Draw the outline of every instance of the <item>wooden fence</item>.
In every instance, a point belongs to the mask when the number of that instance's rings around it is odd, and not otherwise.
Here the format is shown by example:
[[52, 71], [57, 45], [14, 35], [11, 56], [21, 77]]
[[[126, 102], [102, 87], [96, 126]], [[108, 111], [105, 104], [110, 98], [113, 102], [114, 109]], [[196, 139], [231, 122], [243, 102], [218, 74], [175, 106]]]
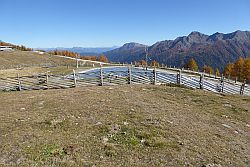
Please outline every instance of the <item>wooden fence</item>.
[[236, 94], [245, 95], [250, 95], [250, 90], [249, 86], [244, 83], [235, 83], [229, 82], [223, 78], [218, 79], [209, 77], [207, 77], [202, 73], [198, 75], [192, 75], [184, 73], [180, 70], [176, 72], [177, 71], [169, 71], [157, 69], [153, 69], [145, 70], [141, 68], [127, 67], [129, 68], [124, 67], [116, 68], [109, 67], [107, 68], [101, 68], [87, 71], [83, 72], [77, 72], [73, 71], [73, 73], [69, 75], [65, 76], [59, 75], [54, 75], [47, 73], [34, 76], [20, 76], [5, 78], [0, 78], [0, 91], [11, 91], [34, 90], [57, 89], [90, 86], [120, 85], [131, 84], [153, 84], [157, 85], [164, 84], [174, 84], [181, 85], [192, 88], [197, 89], [202, 89], [215, 92]]

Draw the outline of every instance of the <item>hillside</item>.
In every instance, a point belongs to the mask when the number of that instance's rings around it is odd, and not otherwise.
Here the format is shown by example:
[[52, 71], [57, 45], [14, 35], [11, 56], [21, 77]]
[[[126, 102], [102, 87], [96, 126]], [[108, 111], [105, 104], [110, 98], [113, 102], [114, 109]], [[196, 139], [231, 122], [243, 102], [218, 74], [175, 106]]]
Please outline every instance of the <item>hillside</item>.
[[218, 167], [222, 166], [233, 167], [246, 167], [250, 165], [249, 149], [249, 139], [250, 133], [249, 128], [250, 112], [249, 97], [214, 94], [198, 90], [161, 86], [154, 86], [126, 86], [81, 88], [61, 90], [36, 91], [0, 93], [1, 98], [0, 105], [0, 134], [1, 138], [0, 153], [0, 166], [103, 166], [196, 166], [200, 167], [207, 166]]
[[[179, 37], [174, 40], [168, 40], [159, 42], [149, 47], [149, 56], [151, 60], [157, 60], [160, 64], [173, 65], [171, 66], [183, 67], [192, 57], [197, 61], [200, 68], [204, 65], [208, 65], [213, 67], [222, 70], [225, 65], [230, 62], [234, 62], [236, 60], [240, 57], [250, 57], [250, 31], [237, 31], [229, 34], [216, 33], [212, 35], [206, 35], [199, 32], [193, 32], [188, 35], [189, 36]], [[141, 49], [141, 45], [133, 48], [128, 48], [124, 51], [125, 50], [120, 51], [118, 49], [111, 51], [105, 53], [111, 61], [124, 62], [138, 61], [145, 58], [145, 53], [144, 49]], [[137, 52], [133, 52], [133, 50], [137, 50]]]
[[126, 44], [125, 44], [121, 47], [108, 52], [103, 53], [106, 55], [107, 55], [109, 60], [115, 62], [131, 62], [138, 59], [139, 60], [143, 59], [144, 57], [145, 56], [141, 53], [145, 53], [145, 49], [146, 45], [144, 45], [137, 43], [128, 43]]
[[[17, 75], [18, 74], [26, 76], [29, 75], [35, 75], [43, 73], [48, 72], [51, 74], [61, 74], [63, 75], [71, 73], [73, 69], [76, 69], [76, 61], [74, 60], [56, 56], [47, 54], [47, 53], [43, 54], [35, 53], [37, 52], [27, 51], [23, 51], [15, 50], [17, 51], [5, 52], [0, 52], [0, 76], [1, 78], [6, 77], [12, 77]], [[88, 62], [84, 63], [83, 62], [79, 62], [79, 70], [84, 70], [84, 69], [93, 67], [93, 63]], [[94, 62], [95, 66], [99, 66], [99, 63], [95, 63]]]
[[7, 69], [19, 67], [24, 67], [35, 66], [58, 65], [75, 64], [75, 61], [62, 58], [54, 56], [50, 56], [49, 54], [40, 54], [35, 52], [29, 51], [20, 51], [16, 50], [18, 51], [4, 52], [0, 52], [0, 69]]

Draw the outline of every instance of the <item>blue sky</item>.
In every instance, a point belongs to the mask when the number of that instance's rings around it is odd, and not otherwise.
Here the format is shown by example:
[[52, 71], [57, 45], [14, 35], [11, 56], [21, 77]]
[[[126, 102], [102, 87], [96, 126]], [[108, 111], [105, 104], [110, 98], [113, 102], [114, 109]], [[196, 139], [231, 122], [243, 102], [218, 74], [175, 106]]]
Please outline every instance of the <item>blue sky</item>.
[[0, 0], [0, 40], [18, 44], [23, 44], [29, 47], [70, 47], [77, 46], [90, 47], [119, 46], [127, 42], [137, 42], [150, 45], [158, 41], [169, 39], [173, 39], [179, 36], [187, 35], [192, 31], [199, 31], [208, 34], [212, 34], [216, 32], [228, 33], [237, 30], [250, 30], [250, 0]]

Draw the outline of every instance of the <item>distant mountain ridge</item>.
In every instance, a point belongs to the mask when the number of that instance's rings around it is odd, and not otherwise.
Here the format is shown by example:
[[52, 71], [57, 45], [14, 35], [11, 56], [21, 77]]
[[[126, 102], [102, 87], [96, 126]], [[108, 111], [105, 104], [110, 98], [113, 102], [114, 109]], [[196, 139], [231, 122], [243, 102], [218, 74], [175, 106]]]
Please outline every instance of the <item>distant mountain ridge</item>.
[[[155, 60], [161, 63], [178, 67], [181, 67], [185, 65], [189, 59], [194, 58], [197, 62], [200, 68], [204, 65], [209, 65], [215, 68], [219, 68], [221, 71], [225, 65], [229, 62], [233, 62], [240, 57], [250, 57], [250, 31], [236, 31], [232, 33], [227, 34], [219, 33], [218, 32], [210, 36], [196, 31], [194, 31], [187, 36], [179, 37], [174, 40], [167, 40], [155, 43], [154, 45], [148, 47], [148, 51], [149, 55], [151, 61]], [[145, 59], [145, 45], [134, 43], [128, 43], [121, 47], [114, 50], [103, 53], [109, 58], [110, 61], [119, 62], [128, 62], [128, 63]]]
[[132, 42], [133, 43], [128, 43], [123, 45], [122, 47], [115, 49], [111, 51], [105, 52], [104, 55], [108, 56], [109, 61], [122, 62], [131, 62], [135, 60], [135, 59], [139, 59], [137, 60], [144, 58], [141, 56], [143, 56], [142, 54], [145, 50], [146, 45], [141, 44]]
[[37, 48], [34, 50], [43, 50], [47, 51], [60, 50], [58, 51], [67, 50], [72, 52], [76, 52], [82, 55], [98, 55], [104, 52], [105, 52], [118, 48], [118, 46], [114, 46], [112, 47], [92, 47], [94, 48], [88, 47], [78, 47], [66, 48], [62, 47], [52, 48]]

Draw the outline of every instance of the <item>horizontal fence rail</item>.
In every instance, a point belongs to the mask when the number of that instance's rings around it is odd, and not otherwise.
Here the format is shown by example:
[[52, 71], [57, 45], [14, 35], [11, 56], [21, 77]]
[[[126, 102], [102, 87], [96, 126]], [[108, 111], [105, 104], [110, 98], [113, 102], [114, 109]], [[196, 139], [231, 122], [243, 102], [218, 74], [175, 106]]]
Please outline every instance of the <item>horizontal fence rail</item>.
[[66, 76], [58, 75], [52, 75], [47, 73], [34, 76], [20, 76], [5, 78], [0, 78], [0, 91], [11, 91], [34, 90], [60, 89], [89, 86], [105, 86], [133, 84], [153, 84], [157, 85], [166, 84], [173, 84], [180, 85], [188, 87], [195, 89], [201, 89], [210, 91], [218, 93], [224, 93], [246, 95], [250, 96], [250, 89], [248, 84], [242, 83], [235, 83], [227, 80], [223, 78], [213, 78], [205, 76], [202, 72], [197, 75], [190, 75], [180, 70], [178, 71], [171, 72], [167, 70], [162, 70], [150, 69], [146, 70], [142, 68], [131, 67], [118, 67], [98, 68], [81, 72], [75, 72], [74, 69], [72, 74]]

